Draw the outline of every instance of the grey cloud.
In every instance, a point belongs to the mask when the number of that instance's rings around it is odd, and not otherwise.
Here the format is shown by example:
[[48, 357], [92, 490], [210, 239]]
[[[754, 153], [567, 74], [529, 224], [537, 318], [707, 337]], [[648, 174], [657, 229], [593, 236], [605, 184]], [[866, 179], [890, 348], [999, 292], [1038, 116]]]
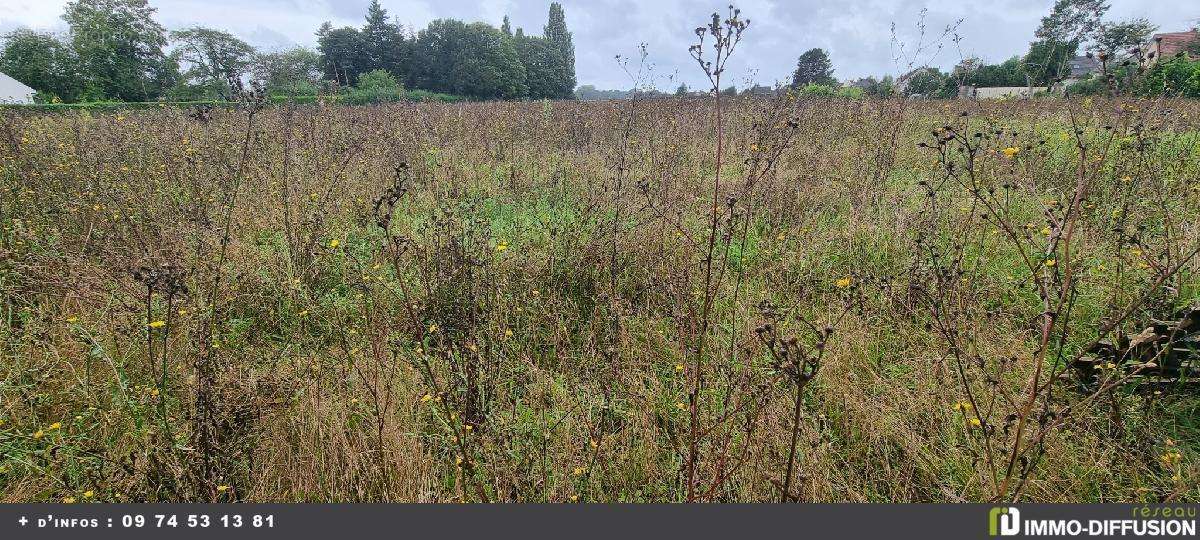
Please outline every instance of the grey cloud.
[[297, 43], [287, 35], [267, 27], [260, 25], [248, 34], [246, 36], [247, 41], [253, 43], [258, 47], [273, 50], [284, 49], [295, 45]]

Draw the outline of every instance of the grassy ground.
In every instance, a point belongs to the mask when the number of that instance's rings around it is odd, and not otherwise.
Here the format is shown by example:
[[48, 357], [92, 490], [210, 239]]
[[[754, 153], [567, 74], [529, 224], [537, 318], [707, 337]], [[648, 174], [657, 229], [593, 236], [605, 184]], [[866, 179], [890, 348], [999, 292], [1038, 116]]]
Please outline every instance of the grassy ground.
[[984, 501], [1200, 501], [1200, 416], [1194, 387], [1152, 384], [1117, 367], [1085, 386], [1065, 366], [1096, 338], [1138, 333], [1146, 321], [1198, 300], [1200, 229], [1200, 108], [1193, 102], [916, 102], [785, 99], [723, 102], [720, 165], [713, 100], [316, 106], [25, 115], [9, 111], [0, 125], [0, 310], [0, 501]]

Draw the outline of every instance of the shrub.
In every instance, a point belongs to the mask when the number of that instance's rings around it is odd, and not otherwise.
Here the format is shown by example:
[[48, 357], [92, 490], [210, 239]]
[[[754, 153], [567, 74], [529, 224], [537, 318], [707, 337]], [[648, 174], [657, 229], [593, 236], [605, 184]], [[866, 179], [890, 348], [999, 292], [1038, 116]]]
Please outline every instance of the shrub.
[[1190, 61], [1186, 56], [1180, 55], [1170, 59], [1159, 62], [1147, 72], [1140, 86], [1140, 93], [1145, 96], [1190, 97], [1200, 97], [1200, 61]]
[[861, 88], [852, 86], [839, 88], [836, 93], [840, 97], [851, 99], [862, 99], [865, 95], [865, 91]]
[[865, 96], [865, 92], [862, 88], [854, 87], [833, 87], [828, 85], [814, 84], [809, 84], [799, 89], [800, 95], [805, 96], [830, 97], [838, 97], [850, 99], [860, 99]]
[[1101, 78], [1090, 75], [1083, 79], [1066, 87], [1065, 92], [1067, 96], [1082, 96], [1099, 95], [1104, 91], [1105, 86]]
[[832, 96], [836, 95], [836, 91], [830, 86], [815, 84], [810, 84], [801, 88], [801, 94], [807, 96]]
[[466, 100], [466, 98], [459, 96], [417, 89], [415, 90], [406, 91], [405, 96], [407, 100], [421, 102], [443, 102], [448, 103], [461, 102]]
[[404, 98], [404, 89], [391, 73], [385, 70], [379, 69], [359, 75], [358, 84], [347, 93], [346, 102], [352, 104], [368, 104], [385, 103], [399, 101]]
[[47, 103], [25, 104], [10, 104], [0, 105], [0, 109], [4, 109], [37, 112], [60, 112], [82, 110], [97, 112], [112, 112], [126, 110], [141, 110], [158, 109], [174, 107], [192, 107], [201, 105], [218, 106], [229, 106], [234, 104], [230, 102], [205, 100], [197, 100], [195, 101], [133, 102], [103, 101], [97, 101], [78, 103]]

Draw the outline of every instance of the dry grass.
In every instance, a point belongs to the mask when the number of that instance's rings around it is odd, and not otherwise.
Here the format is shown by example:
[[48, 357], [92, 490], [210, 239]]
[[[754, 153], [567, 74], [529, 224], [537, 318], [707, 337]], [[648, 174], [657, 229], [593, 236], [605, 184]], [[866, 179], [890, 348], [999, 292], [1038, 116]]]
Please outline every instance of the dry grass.
[[[1081, 391], [1070, 376], [1048, 377], [1112, 323], [1125, 332], [1197, 299], [1199, 264], [1187, 255], [1200, 241], [1200, 110], [1195, 103], [1041, 102], [960, 103], [781, 99], [725, 103], [723, 186], [713, 193], [715, 129], [711, 101], [495, 103], [246, 109], [5, 117], [0, 133], [0, 295], [4, 319], [0, 331], [0, 501], [96, 500], [399, 501], [679, 501], [688, 499], [689, 444], [695, 442], [695, 501], [973, 501], [1015, 498], [1033, 501], [1198, 501], [1200, 433], [1194, 387], [1170, 387], [1160, 394], [1118, 376], [1105, 391]], [[946, 159], [918, 145], [943, 125], [979, 139], [978, 181], [994, 187], [1008, 182], [1006, 222], [1025, 232], [1009, 241], [969, 190], [947, 179], [948, 163], [961, 159], [949, 142]], [[1039, 345], [1043, 300], [1030, 286], [1043, 283], [1069, 292], [1072, 314], [1046, 349]], [[1058, 270], [1023, 266], [1020, 253], [1045, 250], [1047, 218], [1078, 229], [1049, 253], [1076, 268], [1070, 285]], [[822, 351], [814, 378], [796, 387], [772, 352], [792, 336], [806, 354]], [[1074, 219], [1063, 213], [1076, 190], [1079, 142], [1106, 149], [1085, 168], [1087, 190]], [[1006, 458], [1015, 441], [1020, 462], [1009, 486], [987, 452]], [[1026, 410], [1022, 399], [1039, 364], [1038, 411]], [[1045, 429], [1021, 433], [1005, 417], [1016, 414]], [[987, 415], [962, 410], [969, 389]], [[793, 477], [786, 478], [794, 425], [797, 438]], [[833, 330], [825, 347], [814, 347], [825, 326]], [[722, 271], [706, 286], [706, 262]], [[701, 321], [706, 296], [712, 299], [712, 317]], [[1114, 228], [1137, 237], [1122, 244]]]

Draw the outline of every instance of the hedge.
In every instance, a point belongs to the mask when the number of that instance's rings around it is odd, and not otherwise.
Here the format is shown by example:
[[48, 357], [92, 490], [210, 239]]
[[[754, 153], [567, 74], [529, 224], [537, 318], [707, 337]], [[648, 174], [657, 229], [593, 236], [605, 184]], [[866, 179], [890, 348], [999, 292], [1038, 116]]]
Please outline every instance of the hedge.
[[[102, 112], [111, 112], [129, 110], [145, 110], [167, 108], [183, 108], [204, 106], [221, 107], [235, 106], [236, 102], [209, 100], [191, 101], [119, 102], [52, 103], [40, 104], [16, 104], [0, 103], [0, 109], [5, 109], [38, 112], [61, 112], [79, 110]], [[417, 102], [441, 102], [450, 103], [466, 101], [464, 97], [421, 90], [405, 90], [403, 94], [403, 100]], [[269, 97], [272, 104], [312, 104], [317, 102], [320, 97], [315, 95], [291, 96], [277, 96]], [[339, 102], [343, 100], [343, 96], [324, 96], [328, 100]]]

